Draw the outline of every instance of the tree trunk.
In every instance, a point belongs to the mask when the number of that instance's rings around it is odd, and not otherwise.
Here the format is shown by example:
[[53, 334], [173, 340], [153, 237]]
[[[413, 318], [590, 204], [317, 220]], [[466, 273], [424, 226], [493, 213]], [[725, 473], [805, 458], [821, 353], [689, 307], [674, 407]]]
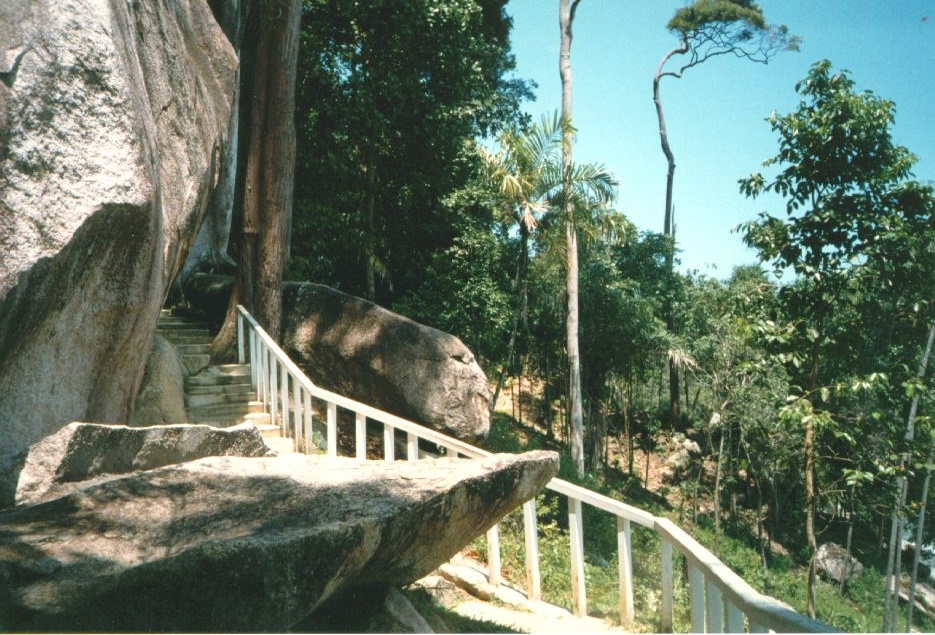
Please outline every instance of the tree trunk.
[[[904, 439], [904, 451], [901, 456], [901, 465], [900, 476], [897, 481], [897, 494], [892, 517], [891, 540], [887, 565], [886, 594], [884, 601], [884, 614], [883, 631], [888, 632], [896, 627], [901, 567], [901, 555], [902, 531], [908, 486], [905, 474], [911, 461], [911, 445], [914, 439], [914, 426], [919, 404], [920, 395], [917, 391], [913, 396], [907, 421], [907, 427]], [[917, 378], [924, 379], [935, 336], [935, 323], [930, 329], [926, 344], [917, 372]]]
[[915, 597], [921, 550], [924, 537], [924, 523], [928, 494], [931, 482], [932, 465], [935, 460], [935, 437], [933, 437], [929, 451], [929, 456], [926, 466], [926, 474], [924, 480], [916, 526], [916, 532], [910, 583], [906, 626], [907, 633], [912, 631], [913, 612], [915, 603]]
[[[817, 496], [817, 488], [815, 484], [815, 456], [814, 439], [815, 435], [814, 416], [806, 417], [804, 437], [804, 480], [806, 511], [806, 537], [809, 559], [807, 590], [807, 615], [814, 620], [816, 616], [817, 543], [815, 528], [815, 516]], [[808, 391], [813, 396], [818, 387], [821, 346], [823, 342], [823, 309], [820, 305], [816, 317], [815, 329], [817, 333], [810, 354], [810, 365]], [[816, 297], [822, 298], [821, 290], [816, 288]]]
[[[931, 473], [931, 465], [935, 457], [935, 437], [933, 437], [929, 453], [929, 458], [926, 464], [926, 474], [922, 491], [916, 533], [910, 584], [906, 628], [906, 633], [911, 632], [918, 568], [923, 538], [923, 531], [926, 505]], [[924, 379], [935, 336], [935, 322], [930, 329], [924, 353], [917, 373], [918, 379]], [[915, 393], [913, 397], [910, 413], [909, 429], [913, 428], [919, 401], [919, 392]]]
[[365, 254], [366, 299], [372, 302], [376, 302], [375, 280], [376, 258], [376, 231], [375, 214], [376, 198], [375, 167], [372, 160], [365, 168], [365, 192], [366, 197], [365, 204], [364, 233], [363, 242]]
[[[675, 160], [669, 144], [666, 123], [660, 95], [660, 82], [664, 72], [664, 68], [669, 59], [676, 55], [684, 54], [690, 49], [684, 39], [680, 46], [670, 51], [661, 59], [653, 78], [653, 99], [656, 110], [659, 129], [660, 143], [667, 162], [666, 194], [665, 199], [663, 234], [670, 237], [674, 234], [673, 211], [673, 189], [675, 166]], [[666, 258], [667, 268], [671, 270], [673, 262], [673, 257], [670, 253]]]
[[572, 74], [570, 56], [574, 15], [580, 0], [572, 0], [569, 7], [569, 0], [559, 0], [561, 41], [559, 67], [562, 85], [562, 118], [566, 126], [563, 138], [564, 206], [566, 233], [566, 275], [567, 307], [566, 330], [569, 367], [569, 403], [572, 433], [571, 454], [578, 476], [584, 476], [584, 454], [583, 421], [580, 368], [578, 302], [578, 260], [577, 237], [572, 216], [570, 184], [570, 169], [572, 162], [572, 132], [569, 126], [572, 116]]
[[808, 417], [805, 426], [805, 438], [804, 443], [805, 465], [806, 535], [809, 557], [807, 591], [807, 615], [814, 620], [816, 616], [816, 598], [815, 589], [817, 565], [817, 544], [815, 530], [815, 504], [816, 500], [814, 480], [814, 425], [812, 417]]
[[211, 350], [215, 357], [225, 358], [233, 351], [236, 334], [236, 306], [243, 303], [274, 339], [279, 340], [281, 325], [281, 284], [289, 247], [287, 243], [292, 211], [295, 158], [295, 133], [294, 118], [296, 73], [302, 3], [298, 0], [279, 3], [256, 3], [251, 21], [256, 27], [256, 40], [253, 46], [253, 73], [244, 77], [243, 99], [252, 98], [251, 119], [244, 191], [243, 220], [243, 237], [234, 287], [225, 322]]
[[[686, 53], [689, 49], [687, 42], [683, 39], [680, 46], [670, 51], [661, 59], [653, 78], [653, 99], [656, 109], [661, 146], [667, 162], [666, 190], [665, 199], [663, 234], [671, 240], [674, 246], [675, 226], [674, 222], [673, 193], [674, 175], [676, 164], [668, 139], [667, 128], [660, 95], [660, 83], [666, 63], [674, 56]], [[680, 418], [679, 370], [674, 361], [669, 359], [669, 423], [674, 429]], [[674, 323], [673, 308], [667, 305], [665, 318], [667, 329], [670, 333], [674, 333]], [[668, 249], [665, 258], [666, 272], [671, 274], [674, 268], [674, 249]]]
[[[852, 484], [850, 495], [850, 511], [848, 520], [845, 549], [847, 554], [851, 554], [853, 539], [853, 532], [856, 514], [856, 487]], [[845, 591], [848, 579], [850, 575], [852, 566], [849, 557], [844, 564], [844, 572], [839, 583], [839, 593], [843, 595]]]
[[721, 478], [725, 436], [723, 427], [721, 431], [716, 469], [714, 493], [715, 534], [715, 555], [719, 555], [720, 528], [721, 508]]

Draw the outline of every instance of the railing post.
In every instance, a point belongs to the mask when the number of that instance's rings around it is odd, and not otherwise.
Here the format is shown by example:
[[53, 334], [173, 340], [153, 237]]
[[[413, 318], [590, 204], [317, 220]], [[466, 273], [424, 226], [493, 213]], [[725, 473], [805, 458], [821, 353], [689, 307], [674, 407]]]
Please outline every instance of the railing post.
[[394, 428], [390, 425], [384, 422], [384, 460], [387, 462], [395, 462], [395, 451]]
[[661, 544], [662, 591], [661, 606], [660, 631], [664, 633], [672, 632], [673, 628], [673, 569], [672, 544], [663, 537]]
[[724, 607], [724, 603], [723, 596], [719, 588], [709, 580], [705, 580], [706, 594], [706, 604], [707, 626], [709, 633], [721, 633], [724, 629], [723, 611]]
[[582, 505], [580, 500], [569, 497], [568, 502], [569, 523], [571, 548], [571, 577], [573, 609], [576, 616], [583, 617], [587, 615], [587, 606], [585, 580], [583, 526]]
[[703, 574], [700, 570], [689, 561], [688, 566], [690, 593], [690, 605], [692, 632], [697, 633], [701, 633], [705, 632], [705, 582]]
[[264, 410], [269, 407], [269, 349], [266, 348], [266, 344], [261, 340], [259, 344], [260, 346], [260, 381], [262, 396], [260, 399], [263, 403]]
[[264, 405], [265, 410], [265, 392], [266, 376], [265, 367], [266, 353], [257, 331], [252, 331], [254, 336], [257, 354], [256, 369], [256, 375], [258, 398]]
[[269, 398], [271, 421], [272, 425], [279, 425], [277, 420], [278, 416], [279, 400], [279, 394], [277, 372], [278, 361], [270, 349], [270, 364], [269, 368], [270, 386]]
[[527, 593], [530, 600], [536, 601], [541, 600], [541, 584], [539, 564], [537, 522], [535, 498], [526, 502], [523, 506], [526, 565]]
[[407, 461], [417, 461], [419, 457], [419, 442], [418, 436], [410, 432], [407, 432]]
[[258, 359], [258, 355], [257, 338], [255, 333], [252, 328], [248, 332], [248, 339], [250, 354], [250, 367], [251, 387], [258, 392], [257, 393], [259, 396], [258, 375], [258, 370], [259, 366]]
[[356, 413], [356, 458], [362, 461], [366, 461], [366, 416], [361, 413]]
[[335, 457], [337, 456], [337, 408], [336, 404], [328, 402], [327, 405], [327, 450], [328, 456]]
[[634, 597], [632, 573], [631, 536], [631, 525], [630, 520], [618, 515], [617, 522], [618, 571], [620, 602], [620, 623], [625, 624], [634, 618]]
[[302, 394], [304, 390], [299, 383], [297, 378], [293, 378], [293, 398], [294, 420], [294, 439], [293, 448], [295, 452], [300, 452], [302, 448], [302, 435], [304, 431], [304, 415], [302, 399]]
[[496, 524], [487, 531], [486, 535], [488, 551], [488, 582], [494, 586], [499, 586], [502, 580], [501, 571], [500, 548], [500, 535], [499, 524]]
[[244, 319], [239, 309], [237, 311], [237, 340], [238, 360], [238, 364], [243, 365], [245, 362], [244, 335]]
[[304, 453], [307, 454], [311, 452], [314, 444], [313, 431], [313, 414], [311, 406], [311, 396], [308, 391], [304, 391], [303, 408], [304, 432]]
[[744, 633], [745, 631], [744, 615], [738, 608], [738, 607], [728, 600], [724, 603], [726, 604], [727, 624], [727, 632], [732, 633]]
[[281, 402], [282, 424], [282, 435], [288, 438], [290, 434], [294, 434], [290, 429], [289, 414], [289, 401], [288, 397], [289, 383], [289, 375], [287, 370], [285, 364], [280, 364], [280, 388]]

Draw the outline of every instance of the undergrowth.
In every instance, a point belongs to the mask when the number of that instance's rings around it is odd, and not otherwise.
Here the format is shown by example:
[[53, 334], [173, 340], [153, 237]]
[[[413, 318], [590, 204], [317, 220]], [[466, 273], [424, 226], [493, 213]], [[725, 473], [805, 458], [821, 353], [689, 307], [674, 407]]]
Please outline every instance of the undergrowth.
[[[721, 537], [716, 542], [713, 521], [702, 514], [690, 531], [696, 539], [757, 590], [785, 602], [805, 615], [807, 568], [792, 555], [768, 552], [766, 569], [749, 526], [735, 521], [722, 523]], [[616, 519], [609, 514], [584, 505], [585, 569], [588, 614], [620, 624]], [[540, 574], [543, 600], [572, 611], [570, 548], [566, 497], [547, 492], [536, 498]], [[820, 580], [817, 589], [818, 619], [846, 632], [879, 632], [882, 627], [883, 574], [869, 566], [863, 576], [853, 581], [842, 595], [837, 584]], [[633, 524], [631, 534], [633, 567], [635, 618], [624, 626], [635, 632], [658, 632], [661, 597], [661, 547], [657, 533]], [[559, 477], [660, 516], [665, 515], [677, 522], [677, 516], [660, 497], [642, 489], [637, 479], [616, 476], [606, 480], [591, 473], [578, 479], [569, 456], [562, 455]], [[504, 578], [515, 588], [525, 589], [525, 552], [522, 509], [517, 509], [501, 521], [501, 564]], [[517, 452], [548, 447], [548, 441], [514, 425], [511, 418], [499, 412], [492, 420], [486, 449], [497, 452]], [[692, 631], [685, 559], [675, 552], [673, 566], [675, 578], [673, 627], [676, 632]], [[915, 629], [935, 633], [935, 622], [916, 612], [914, 617]], [[486, 540], [482, 537], [474, 541], [471, 548], [486, 561]], [[901, 609], [900, 628], [905, 624], [905, 609]]]

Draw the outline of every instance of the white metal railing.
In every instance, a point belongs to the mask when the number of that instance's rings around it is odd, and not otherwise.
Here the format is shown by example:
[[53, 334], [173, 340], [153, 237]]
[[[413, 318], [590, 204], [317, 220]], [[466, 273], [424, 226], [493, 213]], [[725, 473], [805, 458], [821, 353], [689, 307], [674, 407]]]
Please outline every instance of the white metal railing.
[[[573, 609], [577, 616], [587, 615], [584, 557], [583, 508], [585, 504], [611, 514], [617, 519], [620, 613], [622, 624], [634, 618], [631, 530], [632, 523], [657, 533], [661, 541], [661, 600], [659, 622], [661, 632], [672, 632], [674, 587], [673, 549], [685, 556], [689, 579], [692, 632], [836, 632], [832, 627], [804, 616], [774, 598], [760, 594], [704, 547], [668, 519], [660, 517], [555, 477], [547, 484], [546, 489], [566, 497], [568, 504]], [[406, 433], [407, 461], [418, 460], [420, 439], [436, 445], [452, 457], [480, 458], [492, 454], [462, 441], [316, 386], [242, 306], [238, 306], [238, 362], [251, 364], [251, 382], [273, 423], [280, 425], [284, 436], [292, 437], [296, 452], [313, 452], [313, 400], [324, 404], [327, 455], [338, 456], [337, 418], [338, 408], [355, 414], [355, 457], [366, 461], [367, 419], [383, 424], [383, 460], [395, 461], [395, 431]], [[541, 600], [536, 511], [534, 498], [523, 505], [527, 596], [533, 600]], [[501, 582], [499, 539], [499, 524], [487, 531], [488, 581], [495, 586]]]

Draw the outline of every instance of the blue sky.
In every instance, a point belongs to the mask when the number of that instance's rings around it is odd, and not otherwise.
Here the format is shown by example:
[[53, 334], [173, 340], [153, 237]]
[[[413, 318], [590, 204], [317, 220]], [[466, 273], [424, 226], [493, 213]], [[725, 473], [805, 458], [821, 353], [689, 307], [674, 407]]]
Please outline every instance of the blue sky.
[[[670, 140], [677, 164], [674, 199], [682, 270], [694, 270], [718, 278], [727, 278], [735, 265], [755, 263], [756, 257], [730, 229], [766, 210], [781, 214], [783, 202], [777, 198], [746, 199], [738, 193], [738, 180], [761, 168], [762, 161], [776, 154], [778, 141], [765, 119], [773, 110], [785, 115], [799, 104], [794, 87], [816, 60], [828, 58], [836, 69], [849, 69], [858, 90], [869, 90], [896, 103], [894, 138], [920, 158], [914, 173], [919, 181], [935, 182], [935, 0], [760, 0], [768, 23], [785, 25], [803, 39], [800, 52], [781, 53], [766, 66], [724, 56], [687, 71], [683, 79], [664, 78], [661, 88]], [[652, 101], [652, 76], [661, 57], [678, 43], [664, 26], [684, 0], [582, 0], [575, 20], [572, 59], [574, 79], [573, 121], [578, 129], [575, 161], [603, 163], [622, 182], [616, 207], [642, 230], [662, 231], [666, 162], [659, 145], [657, 121]], [[535, 118], [560, 108], [558, 0], [510, 0], [506, 10], [514, 19], [512, 42], [517, 61], [517, 76], [538, 82], [537, 100], [525, 108]]]

